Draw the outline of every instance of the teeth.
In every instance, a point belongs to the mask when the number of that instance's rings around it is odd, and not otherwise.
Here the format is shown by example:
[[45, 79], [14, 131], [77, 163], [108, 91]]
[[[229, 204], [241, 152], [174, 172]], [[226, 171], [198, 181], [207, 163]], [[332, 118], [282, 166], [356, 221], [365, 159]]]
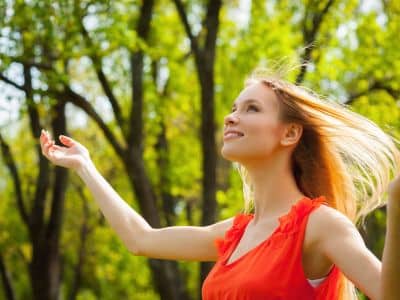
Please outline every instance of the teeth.
[[228, 137], [236, 137], [243, 136], [239, 133], [229, 133], [225, 136]]

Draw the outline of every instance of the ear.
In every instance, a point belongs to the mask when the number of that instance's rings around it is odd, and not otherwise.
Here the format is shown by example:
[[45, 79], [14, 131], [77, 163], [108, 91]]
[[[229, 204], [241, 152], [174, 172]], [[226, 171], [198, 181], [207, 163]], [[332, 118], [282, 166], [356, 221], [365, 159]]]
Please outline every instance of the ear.
[[303, 129], [302, 125], [294, 123], [290, 123], [285, 126], [285, 127], [281, 141], [282, 146], [287, 146], [294, 145], [300, 140], [303, 130]]

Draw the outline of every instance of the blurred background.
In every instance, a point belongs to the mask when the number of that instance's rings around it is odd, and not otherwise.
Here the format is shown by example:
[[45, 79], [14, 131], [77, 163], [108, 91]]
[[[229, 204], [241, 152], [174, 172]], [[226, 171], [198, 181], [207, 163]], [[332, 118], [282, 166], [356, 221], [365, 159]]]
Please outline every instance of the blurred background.
[[[330, 99], [347, 104], [349, 108], [377, 122], [387, 132], [399, 138], [400, 55], [398, 37], [400, 30], [400, 2], [392, 0], [253, 0], [230, 1], [210, 0], [114, 0], [0, 0], [0, 273], [0, 299], [68, 300], [81, 299], [200, 299], [201, 284], [211, 265], [203, 263], [159, 261], [131, 255], [108, 226], [86, 188], [75, 174], [49, 164], [41, 154], [38, 142], [41, 128], [47, 128], [53, 135], [68, 134], [86, 146], [99, 170], [126, 201], [137, 210], [155, 227], [174, 225], [206, 225], [233, 215], [244, 208], [240, 178], [230, 162], [223, 160], [219, 153], [222, 140], [223, 117], [228, 113], [246, 78], [254, 68], [307, 63], [288, 74], [290, 80], [305, 86]], [[383, 250], [385, 227], [385, 208], [379, 208], [371, 215], [360, 229], [369, 248], [380, 258]]]

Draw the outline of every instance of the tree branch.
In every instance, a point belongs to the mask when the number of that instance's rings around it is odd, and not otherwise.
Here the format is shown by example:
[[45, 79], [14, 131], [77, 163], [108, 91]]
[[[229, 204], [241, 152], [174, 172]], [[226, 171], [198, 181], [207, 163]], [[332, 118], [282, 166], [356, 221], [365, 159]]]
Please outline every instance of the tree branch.
[[[130, 60], [131, 74], [132, 105], [130, 113], [130, 118], [129, 122], [130, 126], [130, 131], [128, 135], [128, 149], [132, 150], [132, 146], [134, 146], [137, 152], [141, 153], [141, 149], [143, 141], [143, 121], [142, 117], [143, 113], [143, 52], [140, 48], [139, 50], [131, 54]], [[141, 9], [140, 17], [138, 21], [136, 30], [139, 36], [143, 41], [147, 40], [150, 29], [150, 24], [152, 16], [152, 12], [154, 4], [153, 0], [143, 2]]]
[[[200, 55], [201, 50], [198, 43], [198, 39], [197, 37], [193, 35], [187, 16], [184, 5], [183, 4], [181, 0], [173, 0], [177, 9], [178, 13], [183, 24], [187, 35], [190, 41], [191, 45], [191, 47], [196, 54], [196, 55]], [[214, 1], [210, 1], [211, 4]]]
[[343, 104], [350, 105], [356, 100], [360, 97], [361, 97], [370, 93], [374, 91], [381, 90], [385, 91], [391, 96], [395, 99], [399, 98], [400, 96], [400, 90], [393, 89], [393, 88], [387, 85], [381, 81], [373, 81], [365, 90], [356, 92], [350, 92], [349, 95], [348, 99]]
[[209, 1], [209, 3], [207, 9], [207, 14], [205, 18], [205, 26], [207, 30], [206, 40], [205, 41], [204, 48], [205, 50], [210, 49], [214, 49], [213, 53], [214, 51], [215, 53], [215, 46], [217, 37], [219, 21], [219, 12], [222, 4], [221, 0], [215, 0], [213, 1]]
[[[313, 4], [309, 4], [306, 8], [304, 19], [302, 33], [303, 31], [303, 38], [305, 46], [305, 50], [301, 58], [302, 65], [299, 73], [296, 79], [296, 84], [300, 84], [304, 79], [308, 67], [307, 63], [311, 60], [312, 51], [314, 50], [314, 43], [321, 25], [324, 18], [328, 13], [330, 9], [334, 3], [334, 0], [328, 0], [326, 4], [320, 12], [311, 13]], [[311, 22], [313, 27], [309, 28], [307, 27], [309, 15], [313, 16]], [[315, 5], [318, 5], [318, 2], [316, 2]]]
[[82, 96], [78, 94], [72, 90], [67, 86], [63, 92], [53, 91], [54, 94], [58, 97], [72, 103], [76, 106], [80, 108], [84, 111], [96, 122], [107, 138], [118, 155], [123, 156], [124, 152], [122, 147], [114, 135], [98, 114], [94, 109], [90, 103]]
[[20, 85], [11, 80], [4, 75], [0, 72], [0, 80], [1, 80], [10, 85], [14, 87], [19, 90], [24, 91], [25, 91], [23, 86]]
[[20, 178], [17, 167], [9, 146], [5, 141], [3, 137], [0, 132], [0, 145], [3, 157], [4, 160], [11, 174], [13, 180], [16, 197], [18, 211], [24, 223], [28, 226], [29, 224], [29, 219], [24, 203], [24, 199], [22, 191], [22, 187]]
[[0, 253], [0, 273], [3, 284], [5, 296], [7, 300], [14, 300], [16, 299], [14, 289], [12, 283], [11, 277], [9, 273], [3, 260], [3, 257], [1, 251]]
[[96, 54], [94, 48], [95, 50], [94, 44], [89, 35], [83, 24], [80, 20], [80, 25], [82, 36], [83, 34], [84, 39], [91, 51], [90, 57], [92, 61], [94, 67], [99, 81], [105, 94], [108, 98], [112, 107], [116, 120], [124, 135], [126, 136], [124, 129], [125, 129], [124, 122], [120, 107], [107, 78], [105, 74], [102, 69], [102, 65], [101, 60]]

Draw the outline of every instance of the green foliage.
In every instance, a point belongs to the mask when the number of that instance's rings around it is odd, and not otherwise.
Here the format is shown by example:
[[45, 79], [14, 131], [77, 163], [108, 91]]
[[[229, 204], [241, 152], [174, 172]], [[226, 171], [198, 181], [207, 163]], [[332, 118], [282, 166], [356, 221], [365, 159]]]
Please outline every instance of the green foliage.
[[[123, 129], [119, 127], [95, 70], [102, 69], [121, 108], [123, 119], [128, 118], [132, 103], [130, 56], [133, 51], [142, 50], [144, 55], [144, 104], [143, 115], [145, 142], [143, 146], [145, 166], [159, 196], [164, 187], [159, 187], [163, 171], [171, 185], [166, 188], [175, 200], [176, 225], [199, 224], [201, 217], [201, 186], [200, 89], [189, 41], [172, 1], [158, 0], [152, 16], [150, 35], [147, 42], [140, 39], [135, 26], [139, 16], [141, 1], [122, 0], [118, 1], [11, 1], [0, 2], [0, 71], [19, 83], [24, 81], [15, 65], [31, 63], [34, 67], [34, 88], [40, 119], [43, 126], [50, 127], [49, 107], [60, 100], [54, 95], [66, 84], [85, 97], [123, 146]], [[394, 135], [400, 135], [399, 93], [400, 89], [400, 60], [398, 43], [400, 5], [398, 1], [384, 1], [385, 6], [366, 10], [359, 7], [359, 1], [336, 1], [324, 19], [314, 41], [311, 59], [303, 84], [326, 96], [341, 102], [352, 101], [351, 109], [366, 116]], [[221, 11], [215, 67], [215, 121], [217, 125], [216, 138], [219, 152], [222, 141], [223, 119], [243, 86], [244, 80], [256, 66], [273, 66], [276, 62], [299, 61], [305, 49], [304, 29], [313, 25], [310, 18], [304, 20], [304, 16], [318, 13], [327, 1], [268, 1], [254, 0], [248, 11], [248, 22], [239, 21], [239, 16], [247, 13], [239, 10], [239, 1], [225, 1]], [[84, 223], [89, 228], [86, 244], [86, 254], [82, 269], [82, 281], [77, 299], [158, 299], [146, 260], [129, 253], [104, 221], [90, 195], [76, 176], [71, 174], [67, 192], [61, 247], [63, 261], [62, 298], [67, 298], [75, 280], [81, 242], [80, 231]], [[31, 294], [28, 272], [28, 265], [32, 251], [27, 231], [17, 211], [13, 183], [2, 159], [0, 179], [0, 251], [10, 272], [18, 299], [29, 299]], [[69, 103], [67, 111], [69, 133], [88, 148], [98, 169], [131, 206], [138, 210], [138, 204], [124, 167], [96, 124], [83, 112]], [[26, 103], [21, 101], [19, 120], [0, 129], [10, 145], [17, 163], [27, 207], [31, 208], [32, 191], [38, 174], [37, 142], [31, 135]], [[218, 186], [217, 197], [220, 219], [230, 218], [243, 209], [241, 178], [231, 165], [220, 158], [218, 165]], [[368, 245], [379, 257], [384, 243], [385, 213], [378, 209], [367, 223]], [[198, 294], [198, 265], [194, 263], [179, 263], [189, 291], [194, 300]], [[196, 29], [201, 27], [201, 19], [205, 14], [204, 1], [186, 1], [190, 14], [190, 24]], [[160, 171], [158, 160], [162, 155], [156, 148], [163, 126], [168, 140], [167, 167]], [[12, 91], [10, 95], [0, 95], [0, 103], [7, 101], [5, 96], [17, 98]], [[86, 29], [91, 43], [83, 36], [82, 25]], [[288, 76], [294, 81], [297, 68]], [[187, 215], [187, 208], [192, 208], [191, 217]]]

